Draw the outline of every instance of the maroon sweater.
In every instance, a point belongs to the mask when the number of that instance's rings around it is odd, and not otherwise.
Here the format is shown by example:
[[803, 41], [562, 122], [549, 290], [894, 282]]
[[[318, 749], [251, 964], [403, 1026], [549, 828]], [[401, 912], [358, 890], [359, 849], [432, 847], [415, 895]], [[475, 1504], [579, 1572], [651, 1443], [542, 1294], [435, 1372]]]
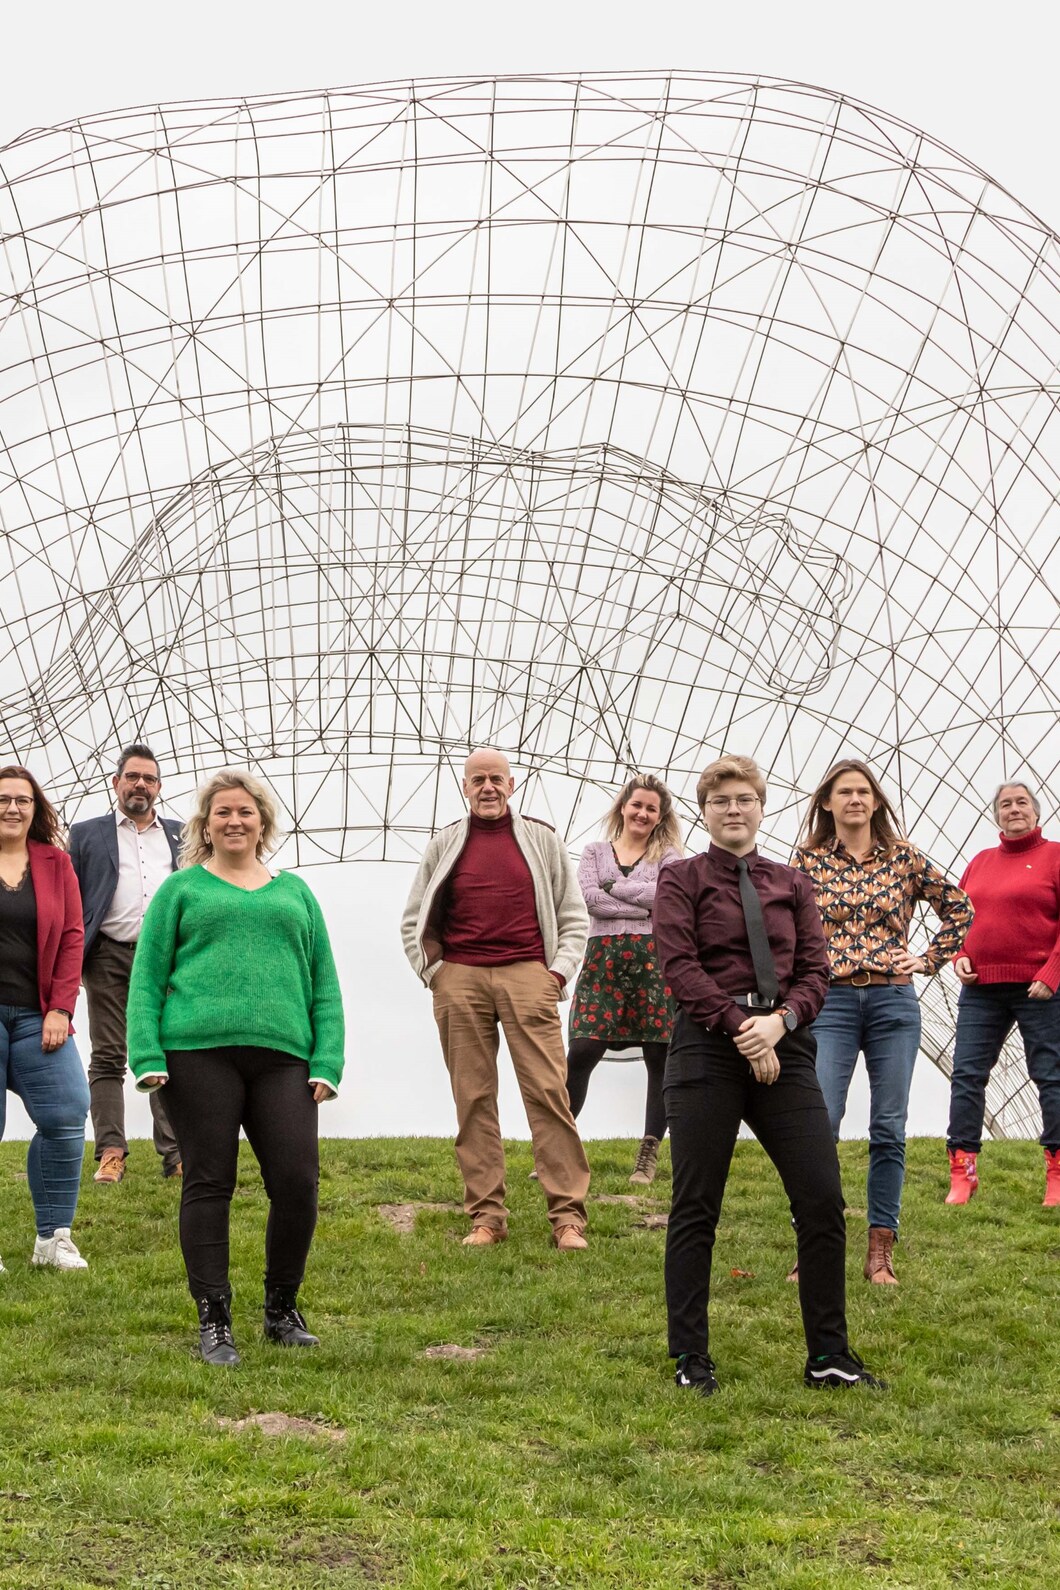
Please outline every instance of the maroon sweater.
[[1056, 991], [1060, 984], [1060, 843], [1045, 840], [1039, 828], [1013, 841], [1002, 836], [999, 848], [981, 852], [972, 859], [960, 881], [975, 909], [974, 920], [959, 954], [969, 958], [981, 985], [1002, 982], [1028, 983], [1037, 979]]
[[532, 873], [513, 835], [511, 813], [497, 819], [481, 819], [472, 814], [466, 843], [447, 882], [440, 923], [443, 959], [459, 964], [478, 966], [501, 966], [523, 961], [545, 962], [544, 945], [538, 920]]

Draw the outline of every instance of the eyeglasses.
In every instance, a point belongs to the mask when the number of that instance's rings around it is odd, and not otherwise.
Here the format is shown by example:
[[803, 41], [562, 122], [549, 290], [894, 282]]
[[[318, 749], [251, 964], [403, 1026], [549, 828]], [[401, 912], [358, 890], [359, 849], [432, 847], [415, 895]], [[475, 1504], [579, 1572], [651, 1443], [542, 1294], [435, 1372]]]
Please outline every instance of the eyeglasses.
[[125, 772], [120, 776], [128, 782], [134, 784], [142, 783], [147, 787], [152, 788], [158, 785], [160, 781], [157, 776], [129, 773]]
[[717, 797], [709, 798], [704, 804], [717, 814], [726, 813], [731, 807], [736, 807], [742, 812], [750, 812], [759, 802], [759, 797], [746, 794], [731, 798]]
[[4, 810], [13, 805], [20, 811], [26, 811], [32, 808], [35, 803], [33, 797], [20, 796], [12, 796], [0, 794], [0, 810]]

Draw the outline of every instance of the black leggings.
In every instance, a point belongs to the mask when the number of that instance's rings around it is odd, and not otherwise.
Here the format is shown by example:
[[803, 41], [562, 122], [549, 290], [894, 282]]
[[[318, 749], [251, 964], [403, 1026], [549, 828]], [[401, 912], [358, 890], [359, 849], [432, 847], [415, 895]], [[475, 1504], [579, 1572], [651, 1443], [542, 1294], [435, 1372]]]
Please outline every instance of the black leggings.
[[[567, 1087], [572, 1115], [577, 1117], [586, 1099], [590, 1077], [609, 1046], [607, 1042], [593, 1039], [580, 1038], [571, 1040], [567, 1054]], [[644, 1134], [662, 1141], [667, 1128], [665, 1105], [663, 1097], [663, 1081], [668, 1045], [664, 1043], [644, 1043], [642, 1047], [648, 1076]]]
[[191, 1292], [195, 1297], [226, 1290], [229, 1284], [229, 1214], [236, 1181], [241, 1126], [258, 1160], [270, 1205], [266, 1234], [265, 1286], [296, 1290], [301, 1283], [316, 1222], [318, 1187], [318, 1108], [308, 1083], [308, 1063], [276, 1050], [239, 1047], [167, 1052], [166, 1108], [181, 1147], [183, 1176], [180, 1216], [180, 1239]]

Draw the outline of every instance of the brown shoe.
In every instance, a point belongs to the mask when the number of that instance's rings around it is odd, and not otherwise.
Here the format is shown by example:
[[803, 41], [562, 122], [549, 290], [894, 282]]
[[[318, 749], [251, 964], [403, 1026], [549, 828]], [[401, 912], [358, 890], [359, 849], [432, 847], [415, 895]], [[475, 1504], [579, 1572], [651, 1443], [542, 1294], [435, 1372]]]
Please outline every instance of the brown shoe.
[[498, 1244], [506, 1240], [508, 1235], [507, 1230], [499, 1227], [485, 1224], [478, 1224], [473, 1227], [471, 1231], [462, 1241], [462, 1246], [477, 1247]]
[[868, 1252], [863, 1271], [865, 1278], [875, 1284], [898, 1285], [894, 1270], [892, 1256], [896, 1233], [888, 1228], [870, 1227], [868, 1233]]
[[93, 1178], [95, 1182], [104, 1183], [120, 1183], [125, 1173], [125, 1166], [126, 1156], [122, 1151], [115, 1149], [108, 1149], [103, 1152], [98, 1169]]
[[588, 1244], [582, 1230], [572, 1225], [563, 1225], [557, 1227], [553, 1232], [553, 1242], [558, 1251], [573, 1251], [587, 1249]]
[[789, 1283], [799, 1285], [799, 1273], [798, 1260], [784, 1279]]
[[183, 1168], [182, 1161], [178, 1160], [173, 1164], [169, 1166], [163, 1166], [162, 1174], [164, 1179], [182, 1179], [183, 1175]]
[[650, 1185], [656, 1177], [659, 1151], [659, 1140], [652, 1136], [645, 1136], [642, 1140], [637, 1154], [633, 1173], [629, 1177], [630, 1183], [640, 1185]]

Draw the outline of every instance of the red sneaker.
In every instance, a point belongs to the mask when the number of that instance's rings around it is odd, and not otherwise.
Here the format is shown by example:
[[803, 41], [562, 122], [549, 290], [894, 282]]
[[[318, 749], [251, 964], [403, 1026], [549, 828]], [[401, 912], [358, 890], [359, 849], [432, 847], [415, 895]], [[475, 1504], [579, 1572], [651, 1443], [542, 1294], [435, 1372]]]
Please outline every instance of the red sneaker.
[[947, 1204], [966, 1204], [976, 1192], [979, 1182], [977, 1171], [977, 1153], [960, 1150], [948, 1151], [951, 1176], [950, 1190], [945, 1200]]
[[1053, 1151], [1045, 1150], [1046, 1183], [1043, 1207], [1060, 1207], [1060, 1150]]

